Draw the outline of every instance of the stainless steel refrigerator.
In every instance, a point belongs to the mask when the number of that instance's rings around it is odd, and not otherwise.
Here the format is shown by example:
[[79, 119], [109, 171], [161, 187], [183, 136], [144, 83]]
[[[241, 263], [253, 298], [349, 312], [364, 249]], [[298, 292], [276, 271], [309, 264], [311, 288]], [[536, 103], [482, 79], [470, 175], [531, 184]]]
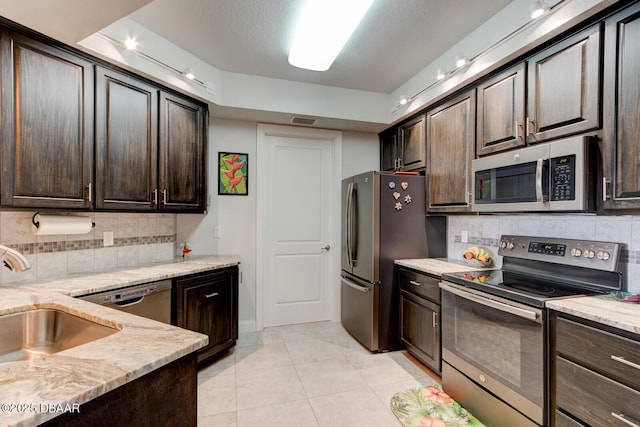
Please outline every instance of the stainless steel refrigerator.
[[341, 321], [346, 330], [371, 351], [379, 352], [395, 350], [400, 347], [399, 332], [399, 291], [394, 281], [394, 263], [395, 259], [438, 257], [446, 257], [446, 217], [426, 217], [425, 177], [371, 171], [345, 179], [342, 183], [342, 224]]

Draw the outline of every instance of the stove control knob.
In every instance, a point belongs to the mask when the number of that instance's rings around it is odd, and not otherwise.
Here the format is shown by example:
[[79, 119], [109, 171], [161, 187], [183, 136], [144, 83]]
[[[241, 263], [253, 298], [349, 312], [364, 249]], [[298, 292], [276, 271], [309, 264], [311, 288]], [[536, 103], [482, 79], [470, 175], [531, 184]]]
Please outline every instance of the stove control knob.
[[606, 251], [599, 251], [597, 254], [597, 258], [600, 260], [605, 260], [605, 261], [610, 259], [610, 253]]
[[514, 244], [513, 242], [508, 242], [507, 245], [507, 249], [513, 249], [515, 245]]
[[571, 256], [575, 257], [579, 257], [582, 256], [582, 250], [579, 248], [572, 248], [570, 254], [571, 252]]
[[583, 256], [587, 258], [594, 258], [596, 254], [595, 253], [593, 250], [589, 249], [588, 249], [584, 251], [584, 255]]
[[504, 248], [502, 249], [506, 248], [507, 244], [503, 239], [501, 242], [500, 240], [500, 248]]

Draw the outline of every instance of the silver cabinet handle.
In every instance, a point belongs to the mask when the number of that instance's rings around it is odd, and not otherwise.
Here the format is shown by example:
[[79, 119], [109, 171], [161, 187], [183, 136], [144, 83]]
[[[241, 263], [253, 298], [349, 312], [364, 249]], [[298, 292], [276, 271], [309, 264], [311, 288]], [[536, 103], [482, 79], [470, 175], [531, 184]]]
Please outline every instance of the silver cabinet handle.
[[611, 355], [611, 359], [612, 359], [618, 362], [622, 363], [626, 365], [640, 370], [640, 365], [633, 362], [627, 360], [623, 357]]
[[152, 191], [153, 197], [152, 203], [153, 205], [157, 205], [158, 203], [158, 190], [157, 188]]
[[163, 205], [166, 205], [167, 203], [167, 191], [168, 190], [164, 189], [162, 191], [161, 189], [162, 197], [162, 201]]
[[327, 245], [321, 248], [321, 250], [329, 251], [331, 249], [330, 245], [327, 244]]
[[602, 201], [605, 202], [608, 200], [607, 189], [608, 181], [606, 177], [603, 177], [602, 180]]
[[624, 414], [617, 414], [613, 412], [611, 412], [611, 415], [615, 418], [623, 422], [628, 425], [635, 427], [640, 427], [640, 424], [631, 421], [627, 418], [626, 418]]
[[211, 298], [216, 297], [220, 294], [217, 292], [216, 292], [206, 295], [205, 296], [206, 299], [210, 299]]
[[432, 327], [435, 328], [438, 326], [438, 320], [437, 322], [438, 313], [434, 312], [432, 314]]
[[416, 281], [411, 280], [409, 283], [415, 286], [421, 286], [421, 283]]
[[519, 138], [519, 124], [517, 119], [515, 122], [515, 140], [518, 140]]
[[92, 200], [92, 184], [90, 181], [87, 186], [87, 195], [86, 200], [89, 202], [93, 201]]

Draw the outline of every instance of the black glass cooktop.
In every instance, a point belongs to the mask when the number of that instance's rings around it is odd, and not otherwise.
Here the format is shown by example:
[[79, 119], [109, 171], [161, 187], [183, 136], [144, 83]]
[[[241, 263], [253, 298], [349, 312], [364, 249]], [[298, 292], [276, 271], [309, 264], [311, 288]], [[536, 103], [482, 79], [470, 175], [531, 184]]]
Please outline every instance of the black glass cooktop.
[[481, 271], [462, 272], [443, 274], [443, 280], [461, 285], [535, 307], [544, 307], [545, 301], [557, 298], [563, 298], [596, 293], [589, 290], [564, 288], [561, 284], [552, 284], [545, 280], [500, 270], [485, 270]]

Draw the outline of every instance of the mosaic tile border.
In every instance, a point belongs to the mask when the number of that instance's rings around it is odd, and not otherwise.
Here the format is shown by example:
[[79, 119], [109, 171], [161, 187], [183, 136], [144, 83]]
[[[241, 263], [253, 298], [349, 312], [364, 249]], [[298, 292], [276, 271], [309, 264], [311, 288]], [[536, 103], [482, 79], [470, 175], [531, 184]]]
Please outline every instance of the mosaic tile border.
[[169, 243], [174, 243], [177, 238], [177, 234], [172, 235], [150, 236], [131, 237], [119, 238], [114, 239], [114, 246], [104, 246], [103, 239], [95, 239], [64, 241], [57, 241], [32, 243], [14, 244], [7, 244], [6, 246], [10, 247], [26, 255], [31, 254], [52, 253], [106, 248]]

